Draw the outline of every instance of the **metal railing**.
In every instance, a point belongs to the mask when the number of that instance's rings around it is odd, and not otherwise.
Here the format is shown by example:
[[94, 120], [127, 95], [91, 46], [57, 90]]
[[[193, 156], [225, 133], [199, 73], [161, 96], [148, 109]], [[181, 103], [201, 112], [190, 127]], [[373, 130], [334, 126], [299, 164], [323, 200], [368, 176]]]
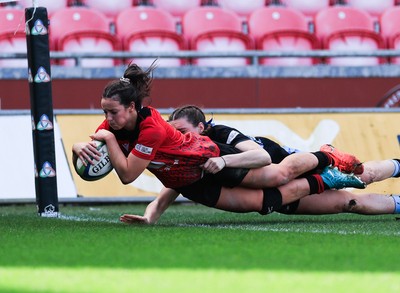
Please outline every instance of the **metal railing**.
[[[195, 58], [247, 58], [251, 59], [251, 65], [259, 65], [262, 58], [288, 58], [292, 57], [307, 58], [315, 58], [322, 59], [326, 58], [343, 57], [353, 58], [356, 57], [374, 57], [387, 58], [400, 57], [400, 50], [382, 49], [383, 50], [360, 51], [319, 50], [299, 51], [265, 51], [257, 50], [235, 51], [208, 52], [190, 51], [160, 52], [128, 52], [124, 51], [102, 52], [66, 52], [50, 51], [50, 58], [54, 60], [67, 59], [74, 59], [79, 67], [83, 58], [110, 58], [115, 59], [144, 58], [178, 58], [188, 60]], [[27, 53], [0, 53], [0, 59], [23, 59], [27, 57]]]

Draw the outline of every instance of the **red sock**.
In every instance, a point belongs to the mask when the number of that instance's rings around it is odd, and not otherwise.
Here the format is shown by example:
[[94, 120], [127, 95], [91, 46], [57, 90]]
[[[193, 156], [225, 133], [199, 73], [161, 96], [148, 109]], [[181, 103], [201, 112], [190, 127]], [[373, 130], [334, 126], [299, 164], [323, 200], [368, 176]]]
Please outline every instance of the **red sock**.
[[325, 185], [322, 178], [319, 174], [314, 174], [305, 177], [307, 180], [310, 186], [310, 194], [319, 194], [325, 191]]

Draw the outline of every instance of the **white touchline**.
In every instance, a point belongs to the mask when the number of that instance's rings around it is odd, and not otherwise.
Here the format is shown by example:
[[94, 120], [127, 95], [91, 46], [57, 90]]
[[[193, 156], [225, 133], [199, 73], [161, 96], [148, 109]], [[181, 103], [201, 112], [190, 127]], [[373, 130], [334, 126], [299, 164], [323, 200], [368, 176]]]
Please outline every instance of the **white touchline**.
[[318, 229], [313, 229], [303, 228], [301, 229], [293, 227], [283, 227], [279, 228], [275, 227], [269, 227], [267, 223], [265, 226], [259, 227], [261, 226], [245, 225], [242, 224], [238, 225], [233, 224], [231, 225], [220, 225], [198, 224], [180, 224], [177, 226], [184, 227], [206, 228], [221, 229], [241, 230], [252, 231], [279, 232], [290, 232], [305, 233], [328, 234], [353, 235], [372, 235], [395, 236], [399, 236], [400, 232], [389, 233], [384, 231], [380, 232], [372, 231], [374, 232], [364, 231], [352, 231], [340, 230]]
[[114, 223], [119, 223], [119, 219], [113, 220], [108, 219], [104, 218], [98, 217], [82, 216], [62, 215], [64, 214], [60, 215], [59, 218], [63, 220], [67, 220], [81, 222], [95, 222]]

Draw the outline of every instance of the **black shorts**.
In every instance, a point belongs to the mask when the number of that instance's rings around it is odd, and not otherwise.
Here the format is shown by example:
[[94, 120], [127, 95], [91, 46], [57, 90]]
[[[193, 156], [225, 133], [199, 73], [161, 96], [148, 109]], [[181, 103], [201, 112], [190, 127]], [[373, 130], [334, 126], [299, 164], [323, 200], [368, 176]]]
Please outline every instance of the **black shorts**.
[[214, 207], [218, 201], [221, 191], [222, 186], [215, 177], [210, 174], [206, 174], [202, 179], [187, 186], [174, 189], [185, 197], [193, 201], [210, 207]]
[[[220, 183], [223, 186], [232, 188], [237, 186], [243, 181], [244, 177], [248, 174], [249, 170], [248, 168], [234, 168], [226, 167], [219, 172], [215, 174], [209, 176], [214, 176], [217, 180], [216, 182]], [[219, 143], [216, 143], [220, 150], [220, 156], [226, 155], [233, 154], [241, 153], [241, 151], [230, 145], [223, 144]]]
[[274, 211], [276, 212], [284, 214], [295, 214], [296, 211], [299, 205], [300, 201], [301, 200], [297, 200], [297, 201], [284, 205], [278, 210]]
[[174, 189], [185, 197], [195, 202], [203, 204], [210, 207], [214, 207], [218, 201], [220, 196], [222, 187], [227, 187], [232, 188], [239, 185], [247, 174], [250, 169], [236, 168], [225, 168], [216, 174], [205, 174], [201, 180], [184, 187], [176, 188]]
[[281, 162], [284, 158], [290, 155], [287, 151], [274, 141], [264, 137], [256, 137], [257, 140], [263, 144], [263, 148], [269, 153], [271, 157], [272, 163], [277, 164]]
[[[222, 187], [232, 188], [238, 186], [243, 181], [244, 177], [248, 174], [249, 170], [248, 168], [231, 168], [227, 167], [222, 169], [221, 171], [215, 174], [205, 174], [202, 179], [185, 187], [175, 188], [175, 190], [187, 198], [195, 202], [203, 204], [210, 207], [214, 207], [219, 199]], [[230, 145], [215, 142], [218, 146], [220, 150], [220, 156], [240, 153], [241, 151]]]

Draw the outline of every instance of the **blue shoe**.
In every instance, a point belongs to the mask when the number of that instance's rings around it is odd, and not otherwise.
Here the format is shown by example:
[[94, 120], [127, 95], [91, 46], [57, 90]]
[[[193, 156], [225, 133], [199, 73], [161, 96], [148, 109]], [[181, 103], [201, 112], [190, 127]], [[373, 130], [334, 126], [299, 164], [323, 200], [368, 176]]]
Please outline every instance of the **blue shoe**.
[[333, 168], [327, 166], [320, 175], [322, 178], [324, 183], [329, 186], [330, 189], [340, 189], [348, 187], [351, 187], [361, 189], [365, 189], [366, 185], [362, 180], [353, 174], [346, 174], [339, 171], [337, 167]]

